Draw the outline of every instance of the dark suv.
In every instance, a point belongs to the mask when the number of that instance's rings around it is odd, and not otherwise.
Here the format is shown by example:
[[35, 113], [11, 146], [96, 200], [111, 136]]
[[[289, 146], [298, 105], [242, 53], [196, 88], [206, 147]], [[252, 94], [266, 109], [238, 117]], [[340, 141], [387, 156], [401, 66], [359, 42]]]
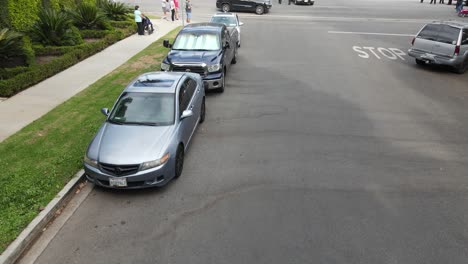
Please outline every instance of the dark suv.
[[254, 12], [259, 15], [269, 12], [269, 9], [272, 7], [271, 0], [217, 0], [216, 3], [216, 7], [224, 12], [237, 11], [243, 11]]
[[163, 45], [171, 50], [161, 64], [161, 71], [191, 72], [200, 74], [204, 83], [205, 90], [217, 90], [222, 93], [225, 88], [225, 81], [227, 73], [232, 64], [237, 63], [238, 35], [237, 29], [229, 30], [224, 24], [214, 23], [196, 23], [185, 26], [178, 34], [173, 44], [170, 44], [168, 40], [164, 40]]

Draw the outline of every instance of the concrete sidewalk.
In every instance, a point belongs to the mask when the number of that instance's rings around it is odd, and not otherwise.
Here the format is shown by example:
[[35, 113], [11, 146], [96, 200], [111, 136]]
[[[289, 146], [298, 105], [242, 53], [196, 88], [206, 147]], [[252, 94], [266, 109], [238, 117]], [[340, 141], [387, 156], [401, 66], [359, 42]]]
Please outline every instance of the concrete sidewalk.
[[142, 50], [181, 24], [172, 22], [154, 19], [153, 23], [157, 28], [155, 32], [151, 35], [140, 36], [136, 34], [116, 43], [102, 51], [77, 64], [6, 100], [0, 100], [0, 143], [4, 140], [21, 129], [86, 88], [121, 65]]

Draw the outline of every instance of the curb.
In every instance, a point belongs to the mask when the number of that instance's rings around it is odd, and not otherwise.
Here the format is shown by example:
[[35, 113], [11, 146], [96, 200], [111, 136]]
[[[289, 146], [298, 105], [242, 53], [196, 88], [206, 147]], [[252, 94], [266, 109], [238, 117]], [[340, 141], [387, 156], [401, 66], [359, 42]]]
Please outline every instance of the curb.
[[57, 211], [68, 203], [71, 199], [77, 186], [80, 184], [85, 177], [84, 170], [80, 170], [65, 186], [45, 208], [45, 209], [38, 214], [0, 256], [0, 264], [11, 264], [15, 263], [25, 250], [29, 248], [34, 241], [41, 235], [42, 231], [54, 217]]

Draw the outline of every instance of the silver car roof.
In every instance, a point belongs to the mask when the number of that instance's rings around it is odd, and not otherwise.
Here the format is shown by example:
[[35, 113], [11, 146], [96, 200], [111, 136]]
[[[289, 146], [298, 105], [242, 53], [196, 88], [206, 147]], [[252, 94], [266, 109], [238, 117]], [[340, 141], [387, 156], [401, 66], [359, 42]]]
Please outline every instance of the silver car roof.
[[429, 24], [439, 24], [448, 25], [459, 28], [468, 28], [468, 23], [457, 21], [435, 21]]
[[[133, 80], [124, 90], [124, 92], [141, 92], [162, 93], [175, 93], [179, 82], [187, 74], [183, 72], [148, 72], [143, 74], [142, 74]], [[138, 85], [136, 84], [140, 81], [151, 80], [163, 80], [174, 81], [170, 86], [156, 86], [149, 84], [148, 86]]]
[[226, 12], [223, 13], [219, 12], [221, 13], [217, 13], [213, 15], [212, 16], [212, 17], [219, 16], [231, 16], [235, 17], [236, 15], [234, 13]]

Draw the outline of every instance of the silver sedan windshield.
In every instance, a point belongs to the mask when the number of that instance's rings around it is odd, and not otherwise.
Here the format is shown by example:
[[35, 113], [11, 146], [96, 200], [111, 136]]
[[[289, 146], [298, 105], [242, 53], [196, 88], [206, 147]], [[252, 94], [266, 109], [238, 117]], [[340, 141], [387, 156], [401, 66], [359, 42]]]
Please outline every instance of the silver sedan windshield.
[[216, 16], [211, 18], [211, 22], [217, 23], [221, 23], [226, 25], [227, 26], [234, 27], [232, 26], [237, 26], [237, 22], [235, 17], [221, 16]]
[[166, 126], [174, 123], [174, 115], [175, 109], [174, 94], [170, 93], [126, 93], [120, 97], [109, 118], [108, 121], [115, 124], [151, 125], [154, 126]]

